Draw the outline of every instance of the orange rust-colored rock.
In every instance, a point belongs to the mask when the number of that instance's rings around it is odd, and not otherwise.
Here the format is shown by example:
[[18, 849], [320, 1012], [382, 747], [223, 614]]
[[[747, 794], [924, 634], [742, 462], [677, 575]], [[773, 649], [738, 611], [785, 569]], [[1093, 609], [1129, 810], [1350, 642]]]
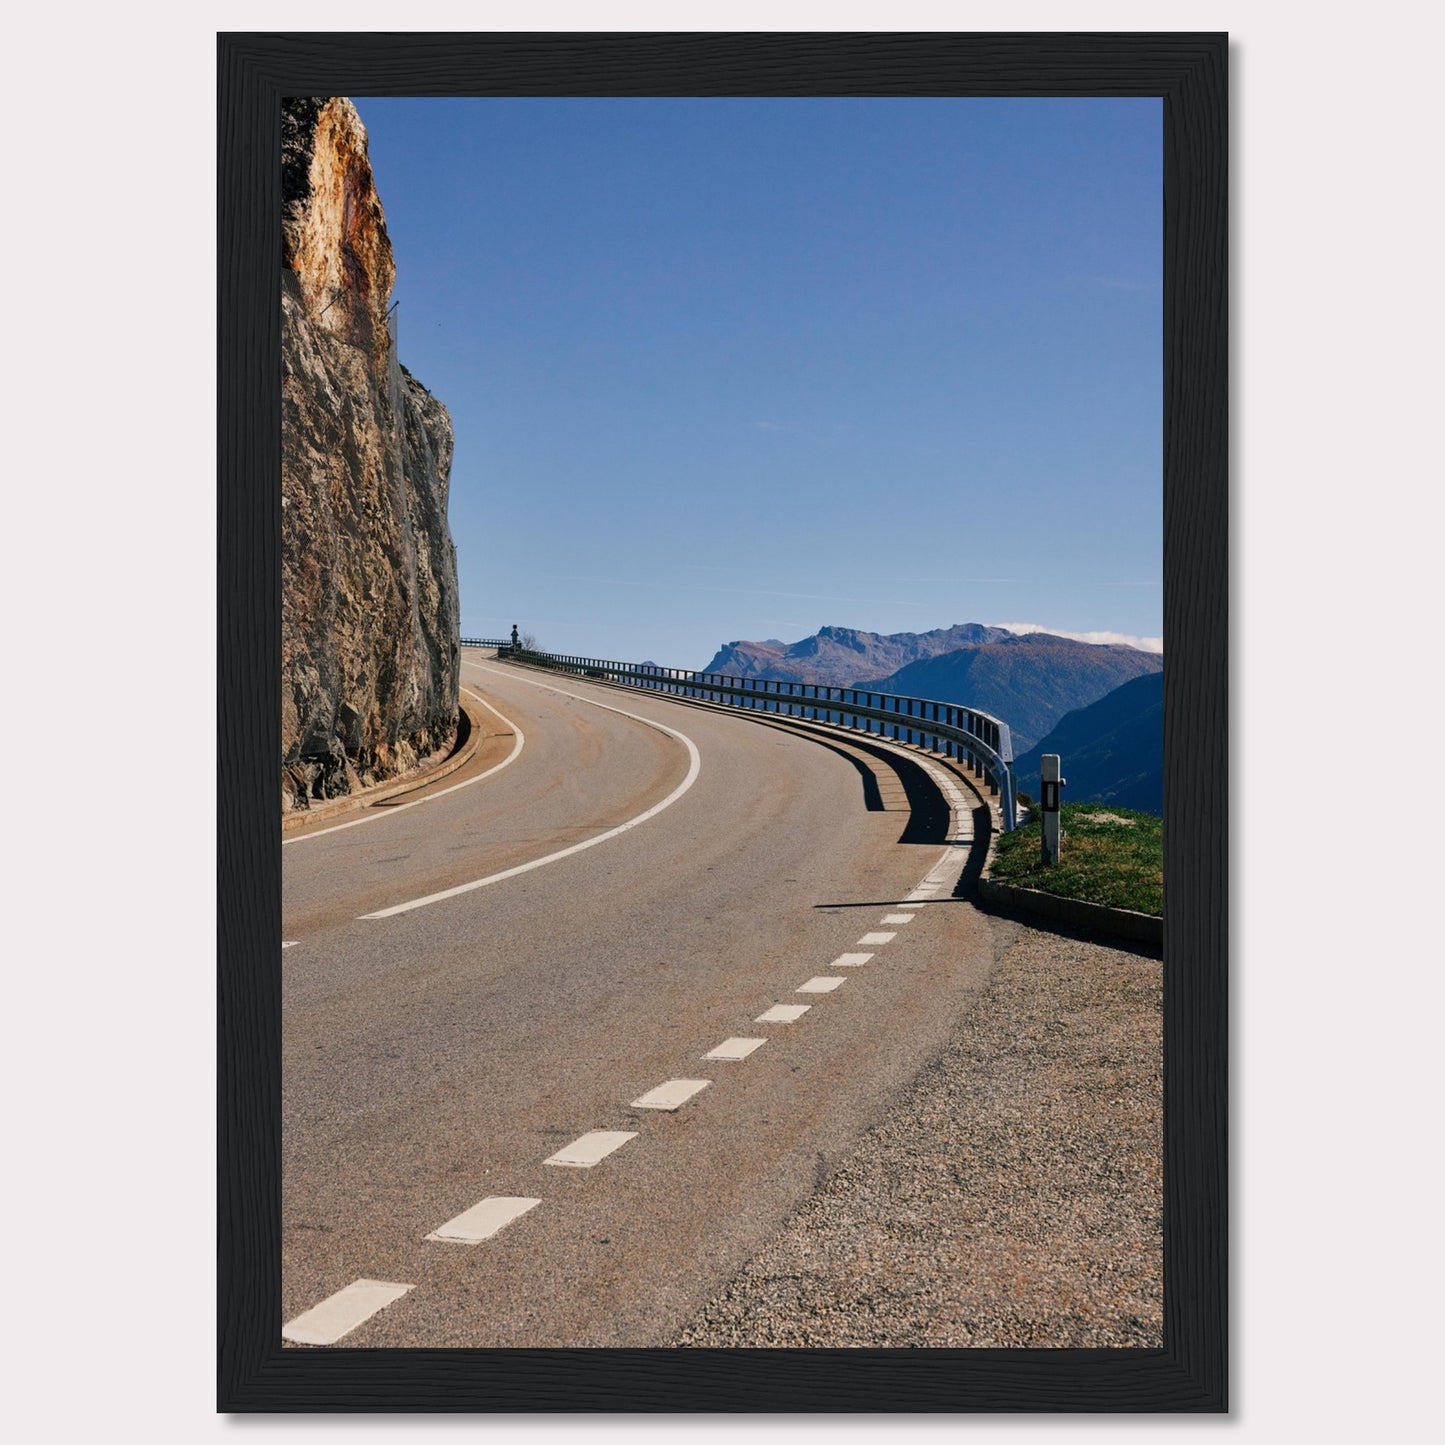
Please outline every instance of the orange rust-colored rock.
[[312, 324], [333, 337], [383, 354], [390, 340], [384, 323], [395, 274], [392, 251], [368, 159], [366, 135], [358, 114], [347, 99], [287, 101], [283, 156], [291, 174], [283, 211], [283, 266], [295, 279], [300, 299]]
[[458, 712], [458, 609], [455, 554], [446, 514], [453, 434], [446, 408], [400, 365], [386, 317], [396, 270], [360, 119], [349, 100], [291, 99], [283, 103], [282, 807], [296, 807], [407, 771], [455, 738]]

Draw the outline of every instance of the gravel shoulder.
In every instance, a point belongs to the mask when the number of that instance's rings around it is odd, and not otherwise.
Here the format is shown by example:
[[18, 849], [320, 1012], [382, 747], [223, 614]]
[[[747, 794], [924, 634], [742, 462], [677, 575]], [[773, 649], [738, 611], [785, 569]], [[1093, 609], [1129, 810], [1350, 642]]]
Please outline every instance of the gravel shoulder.
[[770, 1243], [669, 1343], [707, 1347], [1161, 1347], [1162, 1329], [1162, 962], [1156, 957], [994, 919], [999, 960], [983, 996], [962, 1018], [951, 1040]]

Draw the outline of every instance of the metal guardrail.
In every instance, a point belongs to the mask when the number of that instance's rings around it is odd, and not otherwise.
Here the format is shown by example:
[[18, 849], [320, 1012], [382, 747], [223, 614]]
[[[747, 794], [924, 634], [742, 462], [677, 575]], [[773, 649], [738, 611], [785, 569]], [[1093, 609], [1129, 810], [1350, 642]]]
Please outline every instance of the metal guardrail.
[[914, 744], [965, 763], [1000, 799], [1006, 832], [1018, 824], [1011, 734], [1007, 723], [975, 709], [920, 698], [818, 684], [743, 678], [642, 664], [514, 649], [509, 639], [461, 639], [459, 645], [496, 648], [500, 655], [537, 666], [647, 690], [821, 722]]

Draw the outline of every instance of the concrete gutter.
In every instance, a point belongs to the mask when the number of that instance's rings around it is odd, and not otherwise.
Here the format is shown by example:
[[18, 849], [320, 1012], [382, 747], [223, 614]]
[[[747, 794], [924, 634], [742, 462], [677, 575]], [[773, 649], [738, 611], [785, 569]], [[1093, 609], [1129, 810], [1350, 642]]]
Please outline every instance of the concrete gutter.
[[459, 701], [458, 738], [449, 754], [440, 763], [423, 765], [402, 776], [354, 793], [316, 803], [305, 809], [295, 809], [282, 815], [283, 836], [318, 820], [345, 814], [432, 784], [456, 772], [470, 761], [487, 735], [481, 712], [463, 696]]

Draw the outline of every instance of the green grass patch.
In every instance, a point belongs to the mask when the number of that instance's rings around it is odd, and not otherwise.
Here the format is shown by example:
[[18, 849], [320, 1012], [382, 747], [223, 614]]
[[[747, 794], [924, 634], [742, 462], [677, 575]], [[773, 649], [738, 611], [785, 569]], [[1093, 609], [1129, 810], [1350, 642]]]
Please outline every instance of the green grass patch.
[[1041, 862], [1041, 823], [1036, 812], [1028, 824], [1000, 837], [990, 877], [1018, 886], [1098, 904], [1163, 916], [1163, 831], [1161, 818], [1144, 812], [1095, 803], [1064, 804], [1061, 809], [1062, 839], [1059, 862], [1048, 868]]

